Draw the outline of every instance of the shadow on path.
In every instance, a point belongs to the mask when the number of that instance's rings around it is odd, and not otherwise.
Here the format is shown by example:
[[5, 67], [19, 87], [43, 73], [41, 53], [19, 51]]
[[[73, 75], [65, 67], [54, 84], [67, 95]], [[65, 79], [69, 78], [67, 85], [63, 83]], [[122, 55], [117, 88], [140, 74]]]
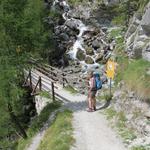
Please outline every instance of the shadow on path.
[[[78, 102], [71, 102], [65, 103], [65, 107], [71, 109], [71, 110], [76, 112], [79, 111], [86, 111], [88, 106], [87, 101], [80, 101]], [[111, 101], [110, 100], [108, 101], [107, 102], [103, 104], [99, 102], [98, 101], [96, 107], [98, 112], [99, 109], [100, 110], [107, 108], [110, 104]]]
[[109, 101], [105, 101], [107, 102], [102, 106], [98, 108], [97, 109], [97, 110], [101, 110], [106, 108], [110, 105], [111, 101], [112, 100], [107, 100]]

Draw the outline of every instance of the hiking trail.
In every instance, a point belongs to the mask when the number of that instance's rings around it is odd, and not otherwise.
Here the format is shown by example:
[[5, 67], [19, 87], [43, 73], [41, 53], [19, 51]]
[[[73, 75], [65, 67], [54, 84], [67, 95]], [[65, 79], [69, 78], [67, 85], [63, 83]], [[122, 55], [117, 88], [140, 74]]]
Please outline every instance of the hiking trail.
[[[56, 91], [58, 90], [60, 95], [69, 101], [64, 102], [64, 107], [73, 111], [73, 123], [72, 121], [74, 131], [73, 136], [76, 142], [74, 144], [71, 148], [70, 150], [126, 150], [126, 149], [121, 141], [117, 135], [109, 125], [105, 117], [99, 112], [101, 111], [91, 112], [87, 112], [86, 110], [87, 106], [86, 97], [85, 95], [77, 94], [72, 94], [61, 87], [59, 87]], [[29, 150], [36, 150], [38, 147], [48, 127], [47, 122], [46, 124], [42, 131], [41, 131], [33, 138], [32, 142], [28, 148], [26, 149]], [[101, 103], [97, 103], [97, 108], [98, 108], [102, 107]], [[54, 117], [49, 116], [49, 120]]]

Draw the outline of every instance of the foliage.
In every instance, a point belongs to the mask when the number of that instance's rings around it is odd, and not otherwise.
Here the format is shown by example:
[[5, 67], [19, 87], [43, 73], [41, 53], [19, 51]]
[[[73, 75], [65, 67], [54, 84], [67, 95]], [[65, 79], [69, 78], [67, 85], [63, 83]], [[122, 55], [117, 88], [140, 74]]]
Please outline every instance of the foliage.
[[39, 94], [40, 96], [50, 99], [51, 97], [50, 93], [45, 91], [41, 91]]
[[135, 146], [130, 149], [132, 150], [149, 150], [150, 148], [150, 144], [147, 145]]
[[144, 11], [145, 6], [148, 4], [149, 0], [142, 0], [144, 1], [138, 0], [138, 11], [143, 13]]
[[117, 112], [116, 111], [113, 107], [111, 107], [105, 110], [105, 114], [110, 121], [114, 119], [112, 118], [115, 118], [115, 122], [111, 123], [113, 122], [110, 123], [114, 126], [115, 126], [119, 134], [123, 139], [125, 143], [129, 143], [128, 142], [133, 140], [137, 137], [136, 136], [133, 130], [127, 126], [127, 120], [125, 115], [123, 111]]
[[72, 86], [69, 85], [64, 88], [72, 94], [76, 94], [77, 93], [77, 89], [76, 91]]
[[71, 145], [72, 145], [74, 141], [72, 135], [73, 134], [72, 129], [72, 112], [68, 110], [64, 110], [63, 112], [58, 113], [57, 117], [55, 121], [51, 127], [47, 130], [45, 135], [38, 149], [39, 150], [57, 150], [69, 150]]
[[60, 103], [56, 102], [57, 103], [51, 103], [46, 106], [41, 112], [40, 115], [35, 118], [32, 122], [30, 126], [30, 127], [27, 132], [28, 138], [26, 139], [20, 139], [18, 142], [17, 148], [18, 150], [23, 149], [29, 145], [31, 141], [33, 136], [42, 128], [44, 124], [48, 119], [50, 115], [52, 112], [60, 107]]
[[109, 109], [108, 107], [105, 111], [105, 113], [107, 117], [107, 119], [112, 119], [115, 115], [116, 117], [117, 112], [111, 107]]
[[[1, 31], [0, 38], [1, 43], [0, 46], [0, 104], [1, 102], [0, 110], [3, 115], [0, 122], [0, 148], [4, 149], [8, 148], [8, 149], [12, 147], [14, 142], [20, 134], [20, 131], [16, 125], [23, 120], [26, 120], [22, 110], [24, 105], [23, 101], [25, 91], [21, 87], [23, 76], [23, 69], [29, 66], [26, 63], [31, 55], [35, 55], [44, 57], [45, 55], [47, 58], [48, 51], [50, 46], [48, 42], [49, 38], [49, 30], [48, 24], [44, 23], [43, 18], [47, 15], [47, 11], [44, 9], [42, 0], [4, 0], [0, 2], [0, 33]], [[16, 117], [18, 121], [16, 122], [10, 117], [10, 113], [13, 113]], [[12, 107], [12, 112], [8, 109], [8, 105]], [[20, 125], [24, 126], [23, 121]], [[8, 129], [5, 128], [7, 125]]]
[[121, 58], [118, 58], [119, 67], [118, 68], [118, 72], [117, 76], [116, 81], [124, 80], [125, 81], [128, 88], [136, 92], [139, 97], [141, 97], [141, 99], [150, 99], [150, 92], [149, 94], [150, 88], [150, 75], [146, 73], [148, 72], [147, 71], [150, 67], [150, 63], [142, 59], [136, 60], [132, 60], [134, 61], [129, 62], [127, 58], [119, 57]]

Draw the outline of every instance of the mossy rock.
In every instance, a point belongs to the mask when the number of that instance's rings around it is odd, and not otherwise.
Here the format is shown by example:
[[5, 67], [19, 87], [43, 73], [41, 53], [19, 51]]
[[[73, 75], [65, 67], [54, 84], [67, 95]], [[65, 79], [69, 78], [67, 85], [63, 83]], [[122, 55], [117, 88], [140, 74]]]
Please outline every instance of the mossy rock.
[[86, 50], [86, 54], [89, 55], [94, 55], [94, 52], [92, 47], [88, 47], [84, 50]]
[[86, 57], [83, 50], [79, 49], [78, 50], [76, 55], [77, 59], [79, 59], [81, 61], [85, 60], [85, 56]]
[[86, 63], [89, 64], [93, 64], [94, 62], [94, 60], [89, 56], [87, 56], [85, 60]]

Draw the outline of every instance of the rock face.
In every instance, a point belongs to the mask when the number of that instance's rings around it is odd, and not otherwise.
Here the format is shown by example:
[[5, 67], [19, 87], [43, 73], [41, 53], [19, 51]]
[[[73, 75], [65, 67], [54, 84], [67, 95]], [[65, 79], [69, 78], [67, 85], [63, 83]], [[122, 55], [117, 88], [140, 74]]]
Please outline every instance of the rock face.
[[[150, 108], [149, 104], [140, 100], [139, 99], [134, 92], [130, 91], [131, 90], [124, 89], [124, 84], [123, 82], [118, 86], [118, 90], [114, 93], [112, 103], [113, 108], [116, 112], [117, 114], [122, 113], [126, 119], [125, 124], [126, 129], [134, 129], [134, 132], [133, 132], [136, 136], [135, 135], [134, 139], [130, 139], [126, 140], [128, 142], [128, 146], [129, 150], [132, 146], [144, 145], [148, 145], [146, 144], [150, 142], [149, 136], [150, 138], [150, 130], [148, 122], [150, 117]], [[116, 122], [116, 117], [114, 117], [112, 122]]]
[[38, 116], [40, 113], [44, 108], [47, 104], [51, 102], [51, 100], [47, 98], [40, 96], [35, 96], [36, 109]]
[[142, 57], [147, 60], [150, 61], [150, 18], [150, 1], [145, 10], [145, 12], [142, 16], [140, 13], [136, 13], [133, 18], [131, 23], [129, 27], [125, 37], [126, 43], [126, 50], [129, 56], [135, 58], [140, 58]]

